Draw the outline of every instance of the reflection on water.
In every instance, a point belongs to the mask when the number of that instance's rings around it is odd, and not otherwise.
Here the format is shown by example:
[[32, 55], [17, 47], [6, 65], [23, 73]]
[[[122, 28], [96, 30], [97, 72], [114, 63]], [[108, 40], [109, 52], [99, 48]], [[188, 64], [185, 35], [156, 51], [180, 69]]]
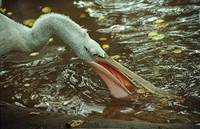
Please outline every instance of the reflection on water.
[[[110, 47], [107, 51], [109, 55], [119, 55], [118, 61], [154, 84], [160, 88], [175, 90], [180, 94], [186, 96], [191, 96], [198, 100], [200, 97], [200, 58], [200, 6], [191, 1], [185, 1], [184, 5], [177, 1], [151, 0], [128, 0], [124, 1], [116, 0], [102, 0], [90, 1], [86, 0], [80, 1], [74, 1], [74, 5], [81, 9], [73, 8], [69, 8], [81, 16], [86, 15], [85, 17], [76, 18], [77, 20], [84, 21], [82, 24], [92, 24], [92, 33], [96, 33], [93, 38], [97, 39], [102, 36], [107, 37]], [[44, 48], [40, 55], [33, 57], [29, 57], [29, 54], [12, 54], [1, 58], [1, 69], [0, 73], [1, 79], [0, 85], [1, 85], [0, 95], [3, 100], [10, 102], [16, 102], [31, 107], [35, 107], [45, 109], [51, 111], [66, 112], [73, 115], [97, 116], [101, 117], [130, 120], [144, 120], [156, 122], [200, 122], [199, 118], [200, 110], [194, 104], [200, 104], [195, 102], [190, 104], [191, 107], [172, 107], [161, 108], [153, 102], [121, 102], [111, 98], [105, 85], [88, 65], [76, 58], [69, 49], [59, 45], [59, 40], [53, 41], [57, 46], [51, 46]], [[63, 1], [57, 3], [49, 1], [54, 11], [58, 10], [62, 12], [57, 5], [67, 2]], [[149, 37], [150, 32], [154, 32], [165, 35], [154, 40]], [[93, 17], [96, 22], [89, 22], [88, 17]], [[39, 7], [41, 3], [36, 3], [35, 6]], [[156, 116], [157, 119], [152, 119], [152, 116]], [[68, 7], [73, 3], [68, 2]], [[177, 4], [177, 6], [168, 6]], [[15, 16], [20, 15], [16, 13]], [[39, 16], [39, 14], [32, 13]], [[86, 12], [90, 15], [85, 14]]]
[[[149, 0], [136, 0], [134, 1], [130, 0], [126, 3], [121, 1], [114, 0], [97, 0], [92, 4], [87, 1], [84, 5], [82, 0], [74, 3], [80, 8], [89, 8], [93, 11], [88, 12], [90, 16], [95, 17], [104, 16], [105, 20], [96, 20], [98, 25], [102, 27], [96, 31], [102, 33], [109, 34], [112, 39], [111, 45], [115, 46], [115, 44], [122, 44], [132, 52], [128, 55], [120, 57], [124, 64], [141, 75], [150, 80], [156, 85], [164, 88], [177, 89], [177, 87], [181, 93], [183, 88], [185, 94], [195, 96], [200, 96], [199, 87], [200, 77], [199, 79], [200, 47], [199, 43], [200, 41], [200, 18], [199, 16], [200, 6], [189, 4], [182, 6], [160, 6], [165, 3], [163, 1], [157, 2]], [[155, 31], [164, 34], [164, 40], [154, 41], [149, 39], [148, 33]], [[155, 22], [160, 19], [164, 20], [164, 26], [156, 26]], [[178, 48], [182, 50], [181, 54], [173, 53], [173, 50]], [[127, 56], [133, 59], [126, 60]], [[162, 50], [166, 52], [165, 54], [161, 54]], [[110, 48], [114, 50], [118, 48]], [[88, 7], [87, 2], [90, 6]]]

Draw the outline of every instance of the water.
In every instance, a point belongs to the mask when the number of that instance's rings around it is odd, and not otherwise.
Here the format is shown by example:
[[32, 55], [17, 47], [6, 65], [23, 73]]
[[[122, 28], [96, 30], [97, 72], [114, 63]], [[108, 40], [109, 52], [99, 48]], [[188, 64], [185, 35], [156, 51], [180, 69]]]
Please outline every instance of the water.
[[[14, 1], [8, 0], [4, 5], [8, 10], [13, 12], [12, 18], [20, 22], [29, 18], [37, 18], [41, 13], [41, 8], [47, 6], [51, 7], [54, 12], [64, 13], [69, 16], [78, 23], [88, 29], [91, 36], [101, 44], [109, 44], [110, 48], [105, 50], [111, 56], [119, 55], [116, 60], [133, 71], [137, 73], [157, 86], [164, 89], [170, 89], [178, 92], [179, 95], [194, 97], [196, 101], [190, 103], [189, 107], [161, 108], [152, 101], [144, 102], [122, 102], [111, 97], [104, 83], [87, 64], [77, 58], [71, 50], [63, 45], [61, 40], [55, 37], [53, 42], [43, 49], [39, 56], [34, 57], [30, 57], [29, 54], [13, 53], [1, 58], [1, 71], [0, 69], [1, 83], [0, 96], [2, 100], [12, 103], [21, 104], [30, 107], [34, 107], [57, 112], [65, 112], [72, 115], [78, 115], [130, 120], [142, 120], [156, 122], [169, 122], [173, 123], [178, 122], [199, 122], [200, 109], [198, 108], [200, 95], [200, 25], [200, 7], [198, 3], [186, 3], [182, 4], [178, 1], [132, 0], [120, 1], [121, 0], [70, 1], [60, 0], [58, 3], [52, 0], [48, 1]], [[157, 32], [165, 36], [159, 40], [153, 40], [149, 38], [148, 34], [152, 32]], [[100, 41], [101, 37], [106, 37], [107, 41]], [[160, 20], [165, 20], [160, 24], [156, 24]], [[156, 119], [151, 117], [157, 115]]]

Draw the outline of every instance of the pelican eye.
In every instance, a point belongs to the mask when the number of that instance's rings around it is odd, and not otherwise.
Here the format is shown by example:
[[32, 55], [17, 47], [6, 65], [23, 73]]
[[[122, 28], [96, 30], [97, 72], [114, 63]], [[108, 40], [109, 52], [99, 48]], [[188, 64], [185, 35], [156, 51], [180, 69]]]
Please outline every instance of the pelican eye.
[[96, 54], [92, 54], [94, 57], [99, 58], [104, 58], [98, 54], [94, 53]]

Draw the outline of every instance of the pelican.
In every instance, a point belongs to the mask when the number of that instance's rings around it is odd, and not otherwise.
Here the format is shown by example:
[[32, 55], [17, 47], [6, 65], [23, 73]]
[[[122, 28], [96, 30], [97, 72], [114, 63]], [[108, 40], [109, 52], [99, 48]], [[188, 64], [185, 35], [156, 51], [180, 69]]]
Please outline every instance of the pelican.
[[61, 14], [53, 13], [49, 13], [51, 14], [46, 14], [39, 17], [34, 24], [32, 28], [27, 27], [19, 23], [18, 23], [2, 14], [0, 14], [0, 56], [7, 54], [14, 50], [26, 52], [32, 52], [40, 49], [47, 44], [47, 42], [51, 36], [55, 34], [63, 40], [66, 45], [70, 46], [79, 58], [84, 60], [90, 64], [105, 82], [112, 96], [119, 99], [130, 100], [134, 97], [132, 97], [136, 90], [135, 87], [144, 88], [152, 93], [157, 94], [161, 96], [170, 96], [172, 95], [156, 87], [152, 84], [139, 76], [125, 67], [121, 65], [108, 56], [98, 43], [91, 38], [90, 37], [85, 29], [84, 29], [77, 24], [68, 17]]

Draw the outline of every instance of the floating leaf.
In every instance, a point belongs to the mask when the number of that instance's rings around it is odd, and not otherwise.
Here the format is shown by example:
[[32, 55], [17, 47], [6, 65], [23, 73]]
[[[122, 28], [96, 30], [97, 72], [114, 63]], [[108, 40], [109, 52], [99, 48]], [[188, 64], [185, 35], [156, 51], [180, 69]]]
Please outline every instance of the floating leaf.
[[108, 39], [106, 37], [102, 37], [98, 39], [101, 41], [106, 41]]
[[5, 8], [1, 8], [0, 6], [0, 12], [5, 13], [6, 11], [6, 9]]
[[24, 20], [23, 23], [25, 25], [32, 27], [35, 21], [35, 19], [26, 19], [28, 20]]
[[165, 22], [163, 19], [157, 19], [154, 23], [154, 27], [158, 29], [163, 29], [167, 27], [169, 25], [166, 23]]
[[186, 98], [183, 96], [179, 96], [176, 98], [176, 102], [179, 104], [183, 104], [185, 102]]
[[115, 55], [110, 57], [113, 59], [119, 59], [120, 57], [120, 55]]
[[152, 32], [148, 33], [148, 38], [151, 38], [158, 35], [158, 32]]
[[90, 13], [94, 12], [95, 11], [90, 8], [87, 8], [85, 11], [85, 12]]
[[7, 15], [10, 16], [14, 13], [11, 12], [7, 12]]
[[82, 120], [70, 120], [72, 121], [68, 122], [67, 121], [68, 125], [69, 123], [72, 128], [75, 127], [79, 126], [85, 122]]
[[49, 7], [46, 7], [42, 8], [42, 10], [43, 13], [48, 13], [52, 11], [53, 10]]
[[155, 41], [160, 40], [161, 40], [166, 36], [164, 34], [160, 34], [157, 32], [151, 32], [149, 33], [148, 34], [148, 38], [149, 38]]
[[34, 52], [29, 55], [30, 56], [35, 56], [39, 55], [39, 52]]
[[163, 107], [169, 106], [168, 105], [169, 100], [166, 98], [161, 98], [159, 102], [158, 106]]
[[85, 15], [87, 14], [83, 13], [81, 14], [80, 14], [79, 18], [85, 18], [87, 16]]
[[172, 51], [174, 54], [178, 54], [182, 53], [182, 49], [180, 48], [176, 48]]
[[105, 19], [105, 16], [102, 15], [98, 17], [98, 20], [101, 21]]
[[165, 35], [163, 34], [159, 34], [156, 36], [152, 37], [152, 40], [156, 41], [164, 39]]
[[104, 44], [103, 43], [102, 48], [107, 49], [111, 47], [107, 44]]
[[27, 83], [23, 85], [26, 87], [29, 87], [30, 85], [31, 84]]
[[48, 43], [53, 42], [54, 39], [52, 38], [50, 38], [48, 42]]
[[167, 27], [168, 24], [167, 23], [164, 23], [160, 24], [155, 24], [155, 26], [154, 24], [155, 28], [159, 29], [163, 29]]
[[160, 24], [166, 22], [162, 19], [157, 19], [155, 22], [155, 24]]
[[138, 94], [142, 94], [146, 93], [144, 89], [138, 89], [137, 92]]
[[30, 115], [40, 115], [42, 113], [38, 112], [29, 112]]
[[168, 54], [169, 53], [165, 50], [161, 50], [159, 53], [159, 56], [164, 56]]

